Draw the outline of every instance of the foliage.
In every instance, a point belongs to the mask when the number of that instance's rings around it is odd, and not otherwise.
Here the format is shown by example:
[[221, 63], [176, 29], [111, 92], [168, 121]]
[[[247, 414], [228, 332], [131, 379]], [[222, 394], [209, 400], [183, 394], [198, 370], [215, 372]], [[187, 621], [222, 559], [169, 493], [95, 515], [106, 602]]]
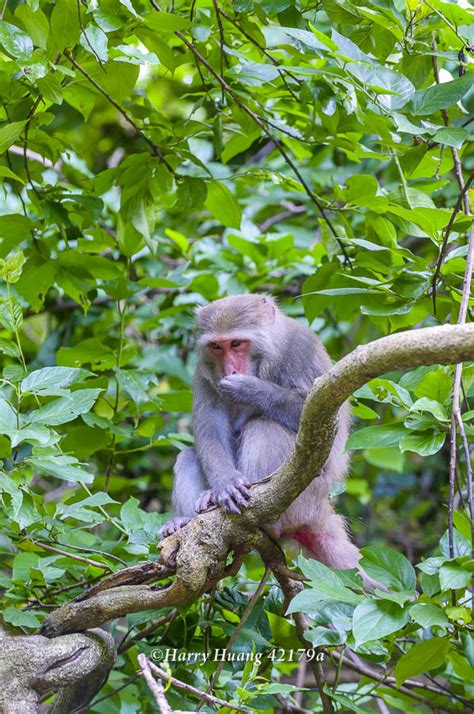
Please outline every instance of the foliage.
[[[0, 399], [2, 527], [0, 584], [4, 592], [3, 620], [31, 632], [45, 614], [111, 571], [156, 555], [156, 533], [169, 507], [172, 463], [178, 449], [190, 443], [190, 381], [194, 363], [191, 309], [223, 295], [259, 290], [272, 291], [290, 315], [306, 320], [319, 333], [335, 359], [352, 347], [393, 331], [457, 320], [467, 253], [466, 235], [472, 221], [463, 214], [474, 164], [471, 144], [473, 13], [464, 2], [322, 0], [315, 4], [285, 0], [183, 0], [164, 5], [144, 0], [3, 1], [0, 12], [0, 130], [2, 198], [0, 226], [2, 394]], [[397, 686], [422, 673], [440, 675], [444, 690], [395, 688], [363, 677], [346, 677], [344, 664], [330, 690], [336, 711], [365, 711], [376, 695], [393, 711], [463, 710], [472, 693], [474, 658], [468, 591], [472, 570], [465, 454], [459, 453], [455, 530], [445, 535], [453, 371], [451, 367], [432, 367], [374, 380], [354, 395], [353, 474], [339, 505], [364, 548], [364, 566], [387, 590], [364, 594], [358, 576], [299, 561], [311, 584], [290, 605], [311, 615], [311, 643], [342, 654], [348, 646], [365, 662], [392, 668]], [[236, 580], [134, 644], [133, 637], [158, 614], [141, 613], [111, 626], [118, 641], [127, 636], [115, 669], [92, 712], [154, 711], [146, 686], [135, 677], [137, 653], [175, 649], [204, 653], [224, 648], [264, 570], [252, 555]], [[260, 656], [227, 664], [218, 683], [219, 696], [257, 711], [271, 711], [297, 691], [280, 680], [296, 671], [298, 643], [290, 619], [281, 616], [281, 593], [272, 585], [241, 631], [232, 651]], [[217, 664], [208, 658], [204, 663], [170, 663], [176, 676], [204, 689]], [[173, 688], [167, 694], [172, 707], [192, 709], [193, 699]], [[463, 387], [467, 406], [474, 395], [474, 368], [464, 366]], [[306, 709], [320, 711], [319, 694], [305, 691]], [[473, 410], [463, 414], [467, 436], [473, 434]]]

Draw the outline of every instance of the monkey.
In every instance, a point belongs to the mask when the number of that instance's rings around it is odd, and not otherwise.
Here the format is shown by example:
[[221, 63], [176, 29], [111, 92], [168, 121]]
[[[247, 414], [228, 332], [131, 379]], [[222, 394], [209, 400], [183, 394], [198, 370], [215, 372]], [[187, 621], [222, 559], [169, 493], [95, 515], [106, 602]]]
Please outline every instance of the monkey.
[[[316, 378], [330, 369], [332, 362], [321, 341], [310, 329], [281, 311], [272, 297], [262, 294], [245, 294], [223, 298], [197, 309], [197, 366], [193, 382], [193, 410], [192, 414], [195, 448], [186, 448], [179, 454], [174, 467], [173, 505], [176, 516], [161, 529], [160, 537], [170, 536], [197, 514], [215, 506], [221, 506], [226, 513], [238, 515], [248, 506], [251, 485], [269, 476], [287, 459], [294, 446], [304, 402]], [[272, 533], [284, 541], [290, 539], [299, 543], [303, 551], [328, 566], [343, 569], [359, 567], [360, 551], [350, 540], [343, 518], [335, 512], [329, 498], [331, 488], [346, 477], [350, 457], [344, 450], [350, 427], [349, 405], [345, 403], [339, 411], [337, 431], [332, 449], [319, 477], [315, 478], [271, 527]]]

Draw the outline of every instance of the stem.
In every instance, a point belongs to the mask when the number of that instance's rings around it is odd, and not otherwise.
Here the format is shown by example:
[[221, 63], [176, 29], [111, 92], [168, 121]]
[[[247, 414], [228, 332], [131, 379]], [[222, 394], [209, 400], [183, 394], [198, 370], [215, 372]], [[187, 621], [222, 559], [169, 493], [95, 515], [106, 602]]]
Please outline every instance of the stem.
[[411, 203], [408, 191], [408, 185], [402, 168], [398, 157], [395, 153], [391, 153], [393, 158], [399, 174], [403, 193], [408, 207], [410, 209], [414, 208]]
[[[125, 323], [125, 318], [127, 306], [126, 302], [124, 300], [122, 311], [120, 308], [120, 301], [117, 302], [117, 307], [120, 317], [119, 339], [119, 343], [116, 361], [116, 368], [120, 368], [120, 366], [123, 350]], [[112, 437], [111, 449], [105, 473], [104, 491], [107, 492], [116, 457], [116, 434], [114, 433]], [[120, 396], [120, 387], [117, 375], [115, 375], [115, 398], [113, 410], [113, 417], [112, 422], [114, 424], [118, 411]]]
[[175, 174], [174, 170], [165, 158], [161, 149], [158, 145], [153, 142], [135, 122], [131, 117], [113, 98], [105, 89], [101, 87], [91, 75], [79, 64], [67, 49], [64, 53], [71, 63], [115, 108], [145, 141], [151, 149], [153, 155], [157, 156], [171, 173]]
[[8, 304], [14, 332], [17, 345], [19, 352], [20, 360], [23, 368], [26, 373], [27, 367], [22, 348], [19, 334], [15, 318], [12, 299], [10, 286], [10, 282], [6, 280], [7, 296]]

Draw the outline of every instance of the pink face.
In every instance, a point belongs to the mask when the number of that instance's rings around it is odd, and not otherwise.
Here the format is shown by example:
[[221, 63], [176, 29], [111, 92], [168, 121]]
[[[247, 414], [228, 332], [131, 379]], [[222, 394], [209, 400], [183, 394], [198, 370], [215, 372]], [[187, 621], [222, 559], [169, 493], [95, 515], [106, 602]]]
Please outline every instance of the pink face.
[[222, 376], [225, 377], [234, 374], [250, 374], [249, 352], [251, 345], [250, 340], [240, 339], [219, 339], [208, 342], [207, 347], [220, 369]]

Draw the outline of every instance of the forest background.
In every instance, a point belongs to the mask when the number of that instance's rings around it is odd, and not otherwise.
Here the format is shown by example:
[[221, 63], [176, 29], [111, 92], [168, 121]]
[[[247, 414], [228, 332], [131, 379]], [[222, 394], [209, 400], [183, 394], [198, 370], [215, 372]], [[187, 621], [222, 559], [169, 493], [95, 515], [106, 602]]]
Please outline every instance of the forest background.
[[[0, 225], [1, 477], [0, 550], [3, 620], [21, 633], [34, 633], [47, 614], [111, 572], [157, 557], [157, 531], [169, 512], [173, 462], [179, 449], [190, 444], [191, 379], [194, 366], [193, 309], [225, 295], [264, 291], [276, 296], [283, 310], [317, 331], [335, 361], [359, 345], [391, 333], [471, 319], [470, 278], [474, 248], [470, 202], [474, 165], [472, 144], [474, 15], [467, 2], [400, 0], [295, 2], [291, 0], [200, 0], [2, 1], [0, 29]], [[224, 647], [234, 632], [236, 652], [262, 652], [262, 663], [227, 663], [213, 689], [221, 699], [252, 712], [327, 710], [364, 712], [467, 711], [474, 678], [474, 642], [471, 617], [472, 479], [469, 440], [474, 432], [474, 364], [462, 368], [434, 365], [390, 372], [359, 389], [352, 398], [354, 429], [346, 448], [353, 450], [351, 476], [338, 501], [368, 567], [391, 592], [365, 596], [354, 578], [299, 560], [300, 567], [311, 582], [290, 607], [309, 616], [309, 642], [325, 648], [325, 697], [309, 676], [296, 680], [302, 663], [271, 659], [271, 652], [301, 647], [278, 585], [270, 578], [242, 628], [234, 631], [266, 570], [257, 555], [248, 555], [237, 576], [185, 608], [138, 613], [114, 621], [109, 628], [121, 649], [115, 667], [90, 712], [154, 712], [155, 704], [137, 669], [137, 654], [173, 648], [202, 652]], [[173, 666], [173, 676], [204, 691], [217, 665]], [[166, 693], [171, 706], [194, 712], [196, 697], [173, 686]], [[216, 711], [207, 700], [202, 711]]]

